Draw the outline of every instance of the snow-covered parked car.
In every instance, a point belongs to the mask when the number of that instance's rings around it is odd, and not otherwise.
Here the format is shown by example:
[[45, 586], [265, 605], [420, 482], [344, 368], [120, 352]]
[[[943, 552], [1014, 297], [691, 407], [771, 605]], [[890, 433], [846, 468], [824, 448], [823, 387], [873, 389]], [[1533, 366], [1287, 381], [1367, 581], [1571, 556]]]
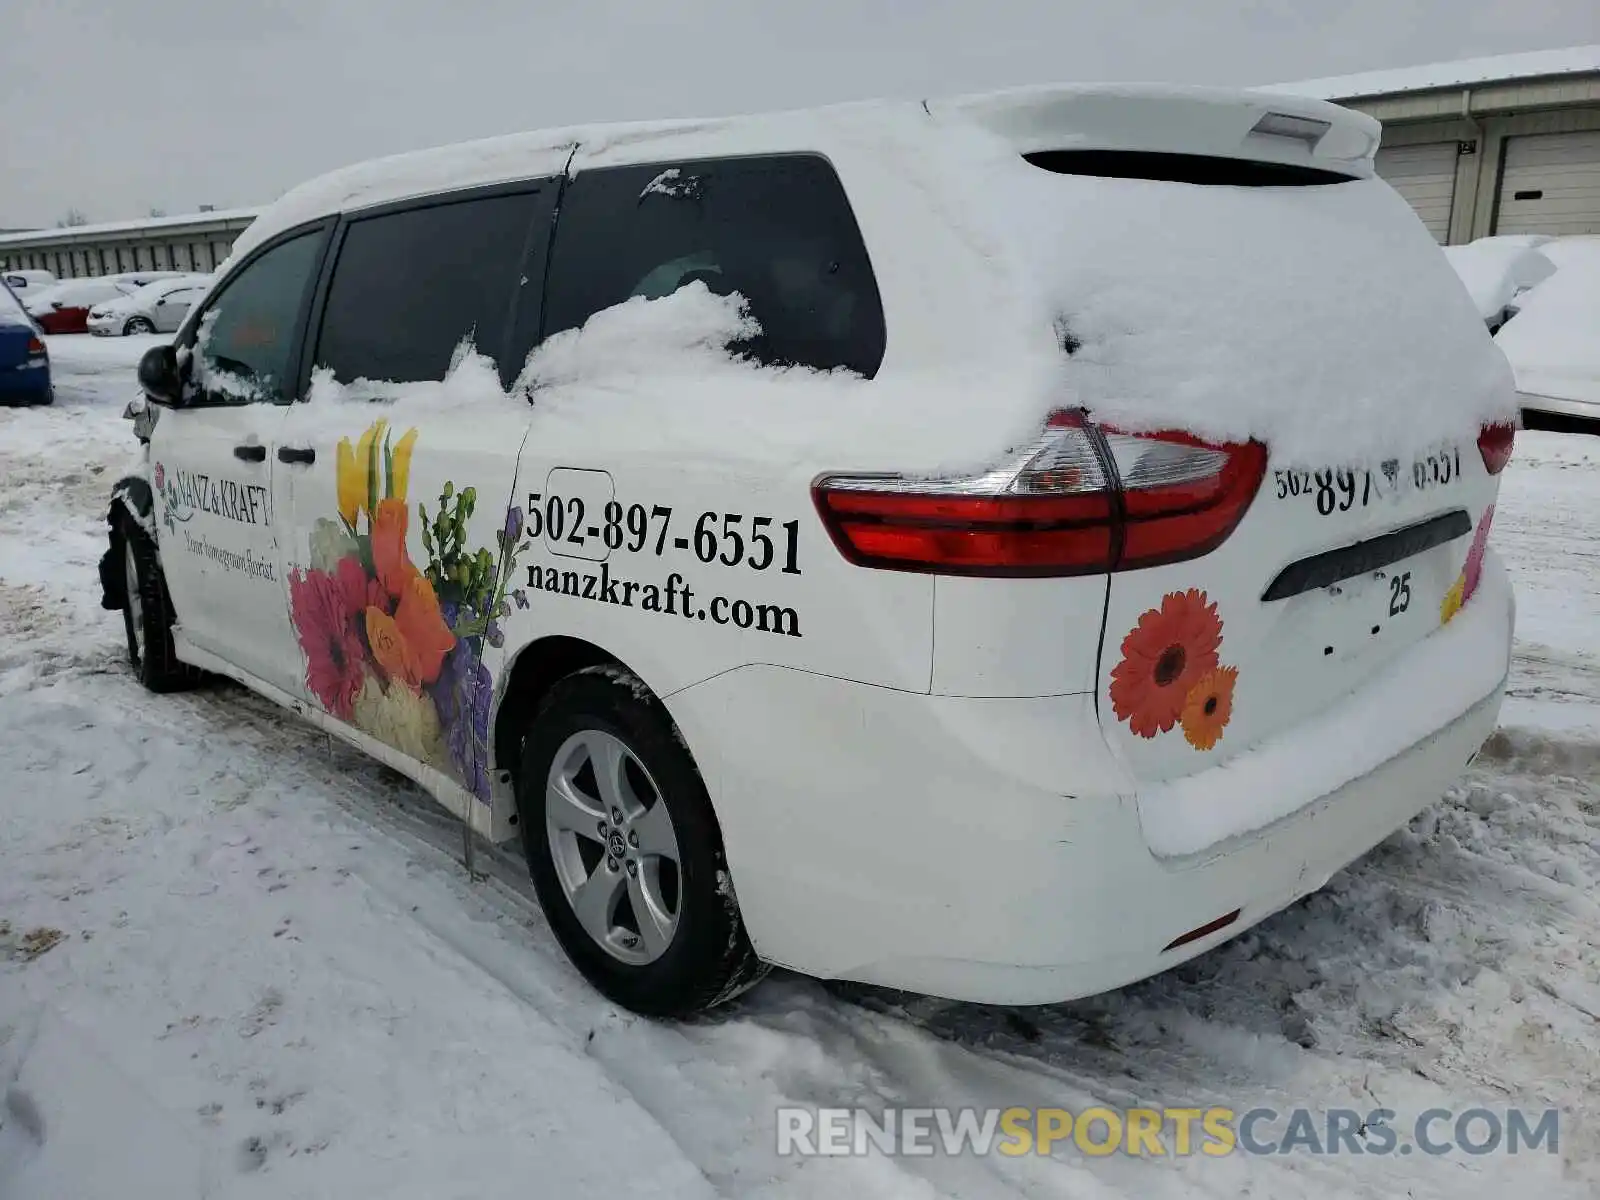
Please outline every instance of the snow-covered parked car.
[[57, 282], [56, 276], [50, 271], [39, 269], [8, 269], [0, 272], [0, 280], [20, 297], [53, 285]]
[[91, 309], [87, 317], [88, 332], [100, 336], [117, 336], [175, 332], [180, 326], [190, 307], [202, 297], [212, 281], [212, 275], [196, 275], [157, 279], [126, 295], [107, 300]]
[[1539, 251], [1553, 266], [1553, 273], [1519, 299], [1515, 317], [1498, 330], [1495, 340], [1511, 364], [1523, 410], [1600, 422], [1600, 237], [1566, 237], [1542, 246]]
[[1443, 257], [1406, 203], [1374, 174], [1375, 121], [1314, 100], [1199, 89], [1084, 87], [730, 119], [524, 134], [359, 165], [291, 191], [242, 234], [226, 272], [174, 339], [141, 361], [147, 470], [116, 485], [101, 580], [140, 680], [160, 692], [212, 671], [238, 680], [409, 776], [489, 839], [520, 838], [550, 926], [575, 965], [609, 998], [645, 1013], [692, 1013], [752, 984], [769, 964], [962, 999], [1031, 1004], [1099, 992], [1160, 971], [1236, 935], [1324, 882], [1439, 796], [1494, 728], [1509, 661], [1514, 597], [1487, 537], [1517, 413], [1508, 369]]
[[1553, 240], [1545, 235], [1507, 235], [1481, 238], [1469, 243], [1444, 247], [1443, 251], [1459, 276], [1491, 333], [1495, 332], [1516, 313], [1518, 298], [1556, 271], [1555, 263], [1540, 250]]

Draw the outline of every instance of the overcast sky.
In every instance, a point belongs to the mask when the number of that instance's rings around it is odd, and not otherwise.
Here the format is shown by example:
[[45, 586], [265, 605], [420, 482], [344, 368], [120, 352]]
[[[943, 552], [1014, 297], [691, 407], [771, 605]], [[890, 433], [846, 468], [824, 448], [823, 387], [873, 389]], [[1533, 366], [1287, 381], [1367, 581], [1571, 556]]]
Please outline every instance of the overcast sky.
[[1140, 80], [1251, 85], [1508, 52], [1600, 42], [1600, 2], [1592, 0], [898, 0], [0, 0], [0, 228], [52, 224], [73, 206], [99, 221], [141, 216], [153, 205], [176, 212], [268, 202], [303, 178], [366, 157], [502, 132], [582, 121], [708, 115], [884, 95], [913, 97], [1051, 81]]

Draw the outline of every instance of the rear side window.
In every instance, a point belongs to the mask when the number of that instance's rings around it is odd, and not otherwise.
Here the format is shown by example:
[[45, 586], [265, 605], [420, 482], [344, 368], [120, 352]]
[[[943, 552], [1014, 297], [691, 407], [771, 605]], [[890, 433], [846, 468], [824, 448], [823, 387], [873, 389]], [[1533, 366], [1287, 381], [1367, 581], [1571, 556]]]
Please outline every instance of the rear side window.
[[[810, 154], [698, 161], [583, 171], [571, 181], [562, 202], [545, 299], [545, 336], [581, 326], [591, 315], [638, 295], [658, 299], [697, 279], [718, 294], [743, 294], [763, 332], [740, 350], [763, 363], [849, 369], [869, 377], [878, 370], [885, 348], [884, 315], [866, 248], [837, 174], [825, 159]], [[520, 328], [517, 348], [525, 353], [536, 339]]]
[[536, 297], [538, 279], [523, 290], [523, 264], [531, 224], [544, 205], [540, 190], [449, 202], [362, 218], [349, 224], [339, 251], [323, 315], [314, 363], [332, 370], [337, 379], [405, 382], [444, 379], [458, 343], [470, 335], [479, 351], [501, 360], [515, 293], [525, 290]]

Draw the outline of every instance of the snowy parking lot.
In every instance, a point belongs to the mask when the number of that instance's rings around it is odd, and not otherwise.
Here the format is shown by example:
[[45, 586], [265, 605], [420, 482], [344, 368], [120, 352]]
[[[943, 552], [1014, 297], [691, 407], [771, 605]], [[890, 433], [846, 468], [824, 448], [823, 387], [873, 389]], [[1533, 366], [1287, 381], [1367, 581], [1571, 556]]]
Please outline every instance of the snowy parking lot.
[[[1502, 727], [1457, 787], [1322, 891], [1178, 970], [1106, 996], [1047, 1008], [990, 1009], [778, 976], [696, 1024], [652, 1024], [601, 1002], [566, 962], [539, 912], [515, 847], [479, 859], [482, 880], [462, 869], [460, 832], [409, 783], [240, 689], [220, 684], [169, 698], [144, 694], [125, 665], [121, 617], [98, 606], [108, 487], [138, 456], [123, 406], [134, 395], [133, 364], [153, 339], [52, 338], [56, 406], [0, 413], [0, 1197], [348, 1197], [1071, 1197], [1593, 1196], [1600, 1185], [1600, 567], [1600, 436], [1524, 432], [1506, 475], [1492, 535], [1518, 586], [1518, 644]], [[1520, 1153], [1099, 1155], [1064, 1140], [1051, 1155], [803, 1158], [777, 1154], [778, 1109], [784, 1105], [1175, 1108], [1394, 1110], [1400, 1129], [1426, 1109], [1561, 1110], [1559, 1146]]]

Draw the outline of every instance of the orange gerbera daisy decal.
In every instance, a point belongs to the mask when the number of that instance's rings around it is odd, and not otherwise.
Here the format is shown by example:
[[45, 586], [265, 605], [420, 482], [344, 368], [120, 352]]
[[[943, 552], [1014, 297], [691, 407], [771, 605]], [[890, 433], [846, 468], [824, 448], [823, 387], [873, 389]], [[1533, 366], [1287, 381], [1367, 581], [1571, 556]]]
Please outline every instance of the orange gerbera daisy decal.
[[1112, 669], [1109, 691], [1113, 709], [1119, 719], [1128, 722], [1131, 732], [1147, 739], [1172, 729], [1178, 722], [1190, 692], [1200, 680], [1219, 665], [1218, 652], [1222, 639], [1222, 624], [1215, 603], [1209, 603], [1205, 591], [1190, 589], [1165, 595], [1159, 607], [1146, 611], [1121, 643], [1122, 660]]
[[1197, 750], [1206, 751], [1212, 749], [1220, 739], [1231, 716], [1234, 689], [1238, 674], [1237, 667], [1221, 666], [1207, 673], [1195, 684], [1186, 697], [1181, 714], [1181, 723], [1186, 740]]

